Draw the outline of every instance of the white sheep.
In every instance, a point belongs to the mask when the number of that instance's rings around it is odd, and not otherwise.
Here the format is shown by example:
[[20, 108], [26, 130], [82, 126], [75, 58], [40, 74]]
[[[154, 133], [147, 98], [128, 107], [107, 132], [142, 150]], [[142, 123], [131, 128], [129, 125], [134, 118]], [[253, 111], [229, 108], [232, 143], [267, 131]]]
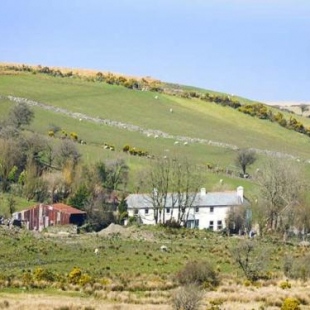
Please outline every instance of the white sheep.
[[94, 251], [95, 255], [98, 255], [99, 253], [99, 249], [97, 247]]
[[160, 247], [160, 250], [163, 252], [167, 252], [168, 250], [167, 246], [163, 245]]
[[173, 109], [171, 107], [169, 111], [171, 112], [169, 113], [173, 113]]
[[188, 142], [185, 142], [183, 143], [185, 147], [186, 146], [188, 145]]

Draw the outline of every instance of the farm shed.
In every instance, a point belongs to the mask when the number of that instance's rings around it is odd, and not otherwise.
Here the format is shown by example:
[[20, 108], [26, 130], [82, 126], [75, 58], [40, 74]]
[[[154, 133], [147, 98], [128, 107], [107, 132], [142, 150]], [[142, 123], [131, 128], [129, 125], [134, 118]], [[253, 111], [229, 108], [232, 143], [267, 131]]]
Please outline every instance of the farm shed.
[[73, 224], [74, 225], [81, 226], [84, 222], [86, 218], [86, 212], [80, 210], [72, 207], [68, 205], [60, 203], [56, 203], [51, 205], [39, 204], [31, 208], [13, 213], [13, 219], [19, 220], [24, 224], [27, 229], [32, 230], [36, 230], [41, 231], [48, 226], [61, 225]]

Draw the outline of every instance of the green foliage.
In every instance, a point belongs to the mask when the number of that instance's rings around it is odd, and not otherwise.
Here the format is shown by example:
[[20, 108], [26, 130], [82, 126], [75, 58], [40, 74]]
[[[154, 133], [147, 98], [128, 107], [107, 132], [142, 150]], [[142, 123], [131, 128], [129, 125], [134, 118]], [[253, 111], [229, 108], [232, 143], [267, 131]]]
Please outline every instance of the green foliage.
[[301, 305], [300, 304], [299, 300], [293, 297], [287, 297], [283, 302], [281, 308], [281, 310], [299, 310], [301, 309], [299, 305]]
[[88, 188], [83, 184], [82, 183], [72, 196], [69, 197], [68, 204], [72, 206], [81, 210], [85, 210], [85, 206], [90, 196], [90, 193]]

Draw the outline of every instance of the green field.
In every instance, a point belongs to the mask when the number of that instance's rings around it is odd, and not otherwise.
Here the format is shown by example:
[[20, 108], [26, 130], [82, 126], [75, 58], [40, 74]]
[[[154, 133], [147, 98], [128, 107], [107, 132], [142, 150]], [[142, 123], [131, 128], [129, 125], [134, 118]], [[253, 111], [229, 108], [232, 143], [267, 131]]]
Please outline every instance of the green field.
[[[0, 99], [0, 110], [3, 119], [13, 103], [4, 96], [16, 96], [40, 102], [53, 107], [53, 111], [34, 106], [35, 119], [28, 129], [46, 136], [51, 125], [55, 125], [69, 133], [76, 132], [79, 138], [87, 143], [78, 147], [85, 162], [92, 162], [119, 157], [125, 158], [131, 169], [133, 176], [130, 181], [131, 189], [135, 174], [149, 164], [149, 159], [132, 156], [123, 153], [122, 149], [125, 144], [144, 150], [155, 156], [180, 156], [189, 158], [193, 162], [205, 168], [208, 163], [223, 170], [229, 169], [239, 174], [234, 161], [237, 152], [232, 148], [253, 148], [263, 153], [267, 151], [288, 154], [305, 161], [309, 159], [310, 137], [283, 128], [276, 123], [258, 119], [239, 112], [233, 109], [197, 99], [189, 99], [146, 91], [131, 90], [122, 86], [90, 81], [80, 78], [63, 78], [23, 72], [7, 74], [0, 75], [0, 95], [5, 97]], [[244, 185], [246, 191], [251, 191], [256, 186], [248, 181], [229, 177], [222, 173], [216, 175], [203, 168], [205, 172], [205, 186], [210, 189], [215, 188], [219, 180], [224, 178], [228, 187], [233, 188], [240, 184]], [[74, 117], [56, 111], [57, 108], [65, 109], [70, 113], [80, 113], [86, 116], [100, 120], [106, 119], [112, 121], [123, 123], [126, 128], [110, 126], [90, 120], [79, 121], [78, 117]], [[260, 155], [258, 160], [249, 170], [250, 174], [258, 168], [264, 156]], [[310, 119], [293, 115], [306, 126], [310, 125]], [[115, 152], [108, 151], [103, 148], [104, 143], [115, 146]], [[167, 134], [169, 137], [154, 137], [157, 131]], [[139, 126], [137, 130], [132, 131], [127, 129], [131, 126]], [[188, 138], [189, 143], [185, 146], [183, 142], [184, 137]], [[146, 135], [145, 130], [151, 131], [153, 135]], [[310, 174], [310, 169], [305, 165], [305, 171]], [[283, 112], [286, 118], [290, 118], [290, 114]], [[245, 99], [240, 99], [241, 102], [250, 103]], [[227, 144], [229, 147], [218, 147], [218, 143], [222, 146]]]
[[[284, 278], [284, 265], [288, 256], [301, 263], [291, 272], [304, 272], [305, 280], [310, 277], [309, 268], [301, 268], [304, 259], [309, 259], [309, 247], [299, 247], [299, 239], [293, 237], [285, 244], [281, 235], [264, 236], [258, 239], [257, 248], [260, 252], [268, 252], [265, 268], [266, 273], [260, 282], [249, 282], [233, 257], [233, 249], [248, 238], [244, 236], [227, 237], [215, 232], [182, 229], [176, 230], [159, 227], [119, 227], [110, 234], [106, 233], [109, 228], [97, 233], [71, 234], [60, 232], [67, 228], [59, 227], [39, 233], [0, 226], [0, 293], [0, 308], [8, 308], [6, 300], [15, 300], [18, 308], [18, 293], [42, 294], [61, 296], [87, 297], [112, 303], [112, 309], [128, 309], [115, 304], [134, 305], [152, 304], [154, 310], [156, 305], [162, 305], [162, 309], [168, 309], [174, 289], [179, 285], [175, 275], [190, 261], [206, 261], [211, 262], [220, 278], [220, 287], [216, 288], [203, 284], [207, 294], [204, 304], [205, 309], [260, 309], [278, 309], [287, 296], [297, 296], [303, 302], [301, 310], [310, 306], [310, 294], [306, 282], [294, 282], [294, 291], [282, 289]], [[65, 78], [22, 72], [0, 72], [0, 119], [5, 119], [14, 102], [8, 100], [7, 96], [21, 97], [43, 103], [45, 107], [32, 107], [35, 117], [31, 125], [24, 128], [24, 134], [36, 133], [48, 137], [49, 128], [56, 126], [69, 133], [74, 132], [87, 144], [76, 144], [85, 163], [93, 163], [123, 157], [130, 168], [128, 191], [133, 191], [138, 173], [149, 165], [153, 159], [129, 155], [121, 150], [125, 144], [147, 151], [153, 157], [185, 157], [200, 167], [205, 179], [201, 186], [211, 190], [234, 189], [241, 184], [245, 190], [245, 196], [250, 200], [256, 195], [255, 172], [262, 164], [271, 151], [292, 156], [292, 165], [298, 160], [303, 166], [306, 176], [310, 176], [309, 154], [310, 138], [266, 120], [261, 120], [239, 112], [233, 109], [197, 99], [188, 99], [156, 92], [132, 90], [120, 86], [97, 82], [80, 77]], [[252, 179], [239, 178], [240, 169], [235, 166], [236, 148], [255, 148], [258, 152], [258, 160], [248, 169]], [[0, 193], [0, 214], [7, 215], [10, 194]], [[36, 204], [14, 195], [17, 210]], [[103, 309], [96, 306], [83, 307], [67, 304], [58, 306], [53, 309]], [[70, 276], [75, 267], [81, 272], [78, 283], [72, 282]], [[310, 118], [293, 115], [306, 126], [310, 127]], [[23, 309], [48, 309], [38, 302], [38, 308], [29, 306]], [[115, 146], [115, 151], [104, 149], [104, 143]], [[57, 136], [53, 138], [49, 137], [51, 143], [60, 143], [61, 139]], [[250, 104], [254, 102], [238, 97], [241, 103]], [[183, 86], [185, 90], [205, 91], [192, 87]], [[105, 125], [102, 120], [114, 121], [114, 125]], [[167, 245], [168, 251], [160, 251], [160, 245]], [[283, 112], [287, 120], [292, 114]], [[100, 249], [97, 256], [94, 252], [95, 248]], [[43, 279], [38, 276], [45, 270]], [[242, 299], [242, 305], [236, 305]], [[53, 107], [47, 111], [46, 106]], [[138, 126], [131, 130], [131, 126]]]

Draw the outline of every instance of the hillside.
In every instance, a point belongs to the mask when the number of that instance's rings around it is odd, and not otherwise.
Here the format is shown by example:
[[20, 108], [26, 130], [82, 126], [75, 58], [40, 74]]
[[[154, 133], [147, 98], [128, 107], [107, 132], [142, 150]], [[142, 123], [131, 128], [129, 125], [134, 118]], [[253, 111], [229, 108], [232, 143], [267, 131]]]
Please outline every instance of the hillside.
[[[148, 163], [146, 158], [125, 155], [122, 151], [124, 144], [144, 150], [154, 156], [181, 155], [204, 167], [208, 165], [219, 167], [221, 172], [229, 169], [239, 173], [234, 163], [235, 153], [238, 148], [253, 148], [263, 155], [267, 154], [309, 160], [308, 144], [310, 137], [282, 127], [276, 123], [264, 120], [242, 113], [235, 109], [212, 102], [204, 101], [198, 98], [184, 96], [185, 92], [193, 90], [203, 92], [203, 90], [174, 84], [166, 84], [152, 79], [147, 81], [152, 88], [161, 87], [166, 90], [159, 92], [150, 88], [138, 90], [97, 80], [98, 74], [89, 72], [84, 76], [79, 70], [79, 74], [67, 76], [55, 76], [34, 72], [10, 70], [2, 65], [0, 73], [1, 116], [4, 115], [16, 100], [28, 100], [35, 112], [35, 120], [28, 129], [46, 136], [51, 126], [57, 126], [68, 132], [75, 132], [86, 144], [79, 146], [85, 161], [92, 161], [120, 156], [124, 156], [133, 170], [138, 170]], [[206, 185], [211, 188], [219, 178], [213, 174], [207, 177]], [[310, 119], [295, 115], [296, 119], [306, 126], [310, 126]], [[232, 186], [246, 182], [245, 186], [251, 188], [247, 181], [228, 179]], [[116, 152], [104, 150], [104, 144], [113, 145]], [[236, 96], [242, 104], [254, 104], [256, 103]], [[288, 120], [292, 114], [281, 111]], [[259, 161], [252, 168], [254, 172], [260, 161]], [[220, 93], [206, 91], [212, 95]]]

